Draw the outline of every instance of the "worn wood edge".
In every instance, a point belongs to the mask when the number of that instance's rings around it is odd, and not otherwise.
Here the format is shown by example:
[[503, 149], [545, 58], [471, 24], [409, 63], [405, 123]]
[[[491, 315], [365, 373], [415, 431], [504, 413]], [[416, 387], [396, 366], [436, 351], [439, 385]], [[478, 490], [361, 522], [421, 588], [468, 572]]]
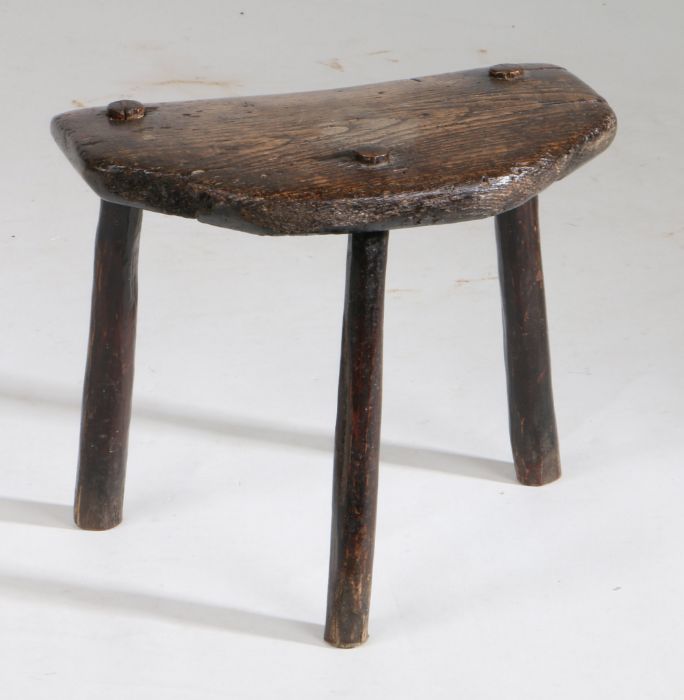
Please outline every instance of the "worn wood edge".
[[368, 641], [369, 635], [366, 633], [364, 637], [359, 641], [351, 643], [343, 642], [336, 642], [326, 638], [323, 640], [332, 647], [338, 649], [351, 649], [359, 647], [364, 645]]
[[[94, 192], [102, 199], [115, 203], [197, 220], [209, 224], [259, 235], [298, 235], [357, 232], [453, 223], [490, 217], [519, 206], [558, 180], [563, 178], [606, 149], [614, 139], [616, 120], [611, 112], [606, 119], [606, 130], [592, 140], [579, 143], [563, 157], [541, 161], [540, 167], [522, 169], [518, 175], [489, 179], [487, 183], [473, 182], [470, 191], [460, 186], [456, 192], [450, 187], [413, 193], [393, 195], [379, 199], [375, 197], [333, 200], [272, 198], [262, 204], [267, 210], [266, 214], [259, 210], [259, 203], [214, 194], [215, 201], [224, 200], [222, 204], [214, 203], [210, 206], [202, 206], [202, 202], [212, 198], [207, 187], [197, 187], [194, 217], [182, 211], [148, 201], [136, 201], [116, 195], [104, 185], [99, 175], [102, 171], [87, 170], [80, 159], [69, 159]], [[458, 205], [464, 200], [476, 201], [485, 198], [494, 184], [493, 180], [504, 181], [504, 186], [497, 187], [500, 193], [510, 190], [497, 207], [475, 206], [464, 212]], [[142, 170], [132, 173], [130, 177], [143, 177], [153, 182], [160, 194], [178, 189], [176, 179], [165, 174]], [[321, 228], [313, 222], [320, 217], [319, 211], [333, 209], [332, 219], [339, 219], [338, 225]], [[313, 223], [305, 230], [290, 225], [281, 212], [286, 212], [286, 217], [300, 221], [308, 219]], [[445, 202], [453, 208], [450, 216], [443, 212]], [[430, 202], [437, 213], [430, 215]], [[386, 214], [391, 209], [405, 213]], [[183, 200], [188, 200], [186, 184]], [[421, 203], [418, 213], [415, 206], [416, 201]], [[297, 215], [297, 211], [307, 212], [305, 216]]]

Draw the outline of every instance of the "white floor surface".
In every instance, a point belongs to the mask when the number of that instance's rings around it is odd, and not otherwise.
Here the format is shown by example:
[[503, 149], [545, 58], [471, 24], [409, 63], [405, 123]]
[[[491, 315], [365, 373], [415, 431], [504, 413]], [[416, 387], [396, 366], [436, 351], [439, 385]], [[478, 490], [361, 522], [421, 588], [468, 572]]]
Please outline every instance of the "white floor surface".
[[[683, 9], [679, 2], [492, 0], [485, 3], [352, 1], [38, 2], [0, 1], [0, 198], [0, 660], [0, 697], [9, 700], [276, 698], [583, 700], [671, 700], [684, 698], [684, 445], [684, 228], [682, 211]], [[555, 395], [565, 476], [541, 490], [514, 482], [509, 443], [493, 221], [392, 232], [387, 281], [383, 447], [370, 641], [354, 651], [333, 650], [322, 642], [328, 556], [332, 457], [346, 241], [340, 236], [269, 239], [145, 213], [141, 249], [137, 365], [124, 524], [108, 533], [79, 532], [70, 522], [87, 333], [97, 201], [49, 137], [49, 119], [58, 112], [126, 97], [150, 101], [287, 92], [417, 76], [511, 61], [556, 63], [567, 67], [607, 98], [619, 117], [618, 137], [609, 151], [541, 195], [540, 206]]]

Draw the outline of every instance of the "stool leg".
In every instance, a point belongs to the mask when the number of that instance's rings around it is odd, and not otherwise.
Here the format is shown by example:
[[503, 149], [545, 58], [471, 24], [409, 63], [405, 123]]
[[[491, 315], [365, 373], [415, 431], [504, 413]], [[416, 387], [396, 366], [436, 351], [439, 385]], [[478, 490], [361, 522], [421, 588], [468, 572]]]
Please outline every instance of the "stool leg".
[[133, 380], [137, 301], [137, 270], [139, 237], [142, 210], [102, 201], [96, 239], [90, 330], [83, 399], [79, 461], [74, 513], [75, 523], [84, 530], [103, 530], [112, 528], [121, 522]]
[[560, 475], [560, 459], [552, 390], [546, 314], [538, 220], [538, 201], [536, 196], [519, 207], [496, 216], [496, 229], [505, 339], [505, 353], [508, 391], [510, 435], [518, 481], [526, 485], [542, 485], [558, 479]]
[[333, 503], [330, 566], [325, 640], [336, 647], [354, 647], [367, 640], [376, 515], [381, 414], [382, 348], [384, 296], [388, 235], [387, 231], [349, 234], [346, 287], [335, 445]]

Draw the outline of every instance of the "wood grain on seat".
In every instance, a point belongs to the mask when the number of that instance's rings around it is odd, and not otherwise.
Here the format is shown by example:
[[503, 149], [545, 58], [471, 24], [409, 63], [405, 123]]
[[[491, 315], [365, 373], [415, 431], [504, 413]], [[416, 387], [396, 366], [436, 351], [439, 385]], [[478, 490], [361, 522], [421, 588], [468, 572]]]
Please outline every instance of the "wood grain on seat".
[[605, 101], [582, 82], [561, 67], [533, 64], [521, 66], [521, 74], [491, 74], [487, 68], [343, 89], [254, 97], [146, 104], [144, 118], [118, 121], [108, 118], [106, 108], [83, 109], [59, 115], [52, 122], [53, 135], [78, 171], [103, 199], [255, 233], [284, 234], [378, 230], [460, 221], [494, 215], [518, 206], [609, 146], [616, 129], [616, 117]]

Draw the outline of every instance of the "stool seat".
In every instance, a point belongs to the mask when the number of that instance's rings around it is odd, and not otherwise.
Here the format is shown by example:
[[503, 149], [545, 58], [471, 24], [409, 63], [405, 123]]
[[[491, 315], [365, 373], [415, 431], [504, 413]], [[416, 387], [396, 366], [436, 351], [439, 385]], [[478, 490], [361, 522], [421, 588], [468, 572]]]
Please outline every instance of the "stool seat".
[[609, 105], [589, 87], [562, 68], [543, 63], [478, 69], [342, 89], [279, 95], [148, 104], [140, 118], [111, 119], [106, 108], [81, 109], [54, 117], [52, 134], [75, 167], [102, 200], [189, 218], [233, 229], [269, 235], [383, 230], [453, 222], [493, 216], [518, 206], [607, 147], [615, 134], [616, 118]]

